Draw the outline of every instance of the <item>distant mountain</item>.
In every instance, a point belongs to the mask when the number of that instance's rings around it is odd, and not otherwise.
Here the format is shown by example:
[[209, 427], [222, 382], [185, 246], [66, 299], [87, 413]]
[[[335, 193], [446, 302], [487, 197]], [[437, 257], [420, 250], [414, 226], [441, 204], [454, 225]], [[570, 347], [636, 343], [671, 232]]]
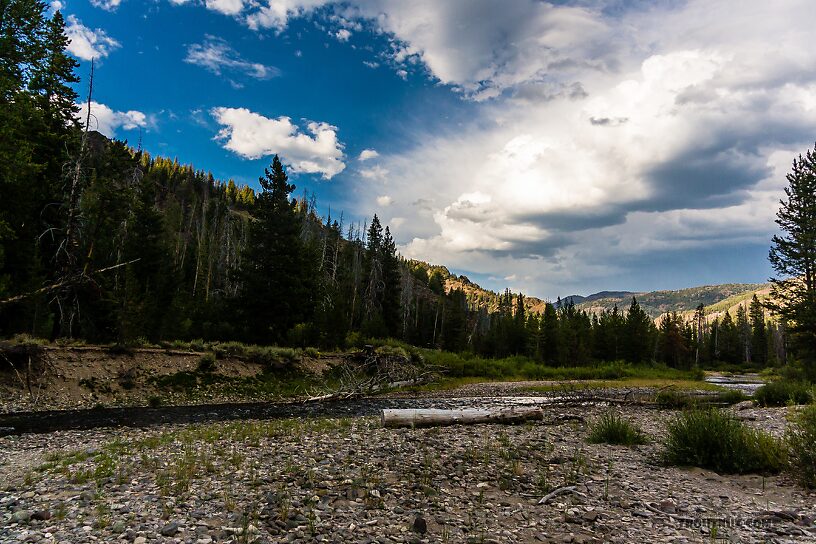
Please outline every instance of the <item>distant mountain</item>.
[[[704, 304], [707, 317], [712, 320], [728, 311], [734, 315], [738, 306], [748, 304], [755, 293], [761, 301], [769, 297], [770, 285], [766, 283], [752, 284], [725, 284], [694, 287], [684, 289], [643, 292], [617, 291], [603, 291], [585, 296], [573, 294], [561, 298], [562, 304], [572, 302], [578, 308], [591, 313], [599, 313], [605, 310], [612, 310], [616, 305], [620, 311], [626, 311], [634, 296], [647, 314], [656, 319], [668, 312], [677, 312], [687, 317], [691, 317], [700, 303]], [[460, 288], [465, 294], [470, 304], [477, 307], [485, 306], [492, 312], [498, 307], [499, 297], [498, 293], [485, 289], [469, 280], [466, 276], [452, 274], [447, 268], [418, 261], [409, 261], [409, 268], [414, 269], [422, 268], [428, 276], [437, 274], [446, 291]], [[525, 295], [525, 305], [528, 312], [542, 313], [547, 302], [558, 303]]]
[[616, 305], [621, 310], [625, 310], [631, 303], [632, 297], [635, 297], [640, 305], [653, 319], [668, 312], [676, 312], [691, 315], [699, 304], [704, 304], [707, 315], [716, 316], [728, 311], [733, 315], [738, 305], [749, 303], [754, 293], [761, 299], [767, 298], [771, 284], [722, 284], [694, 287], [685, 289], [647, 292], [602, 292], [590, 295], [575, 303], [578, 308], [594, 313], [612, 309]]
[[571, 295], [561, 298], [562, 303], [565, 304], [571, 302], [576, 306], [592, 302], [597, 300], [612, 299], [627, 299], [631, 300], [631, 297], [637, 293], [625, 291], [602, 291], [600, 292], [586, 296], [576, 295]]

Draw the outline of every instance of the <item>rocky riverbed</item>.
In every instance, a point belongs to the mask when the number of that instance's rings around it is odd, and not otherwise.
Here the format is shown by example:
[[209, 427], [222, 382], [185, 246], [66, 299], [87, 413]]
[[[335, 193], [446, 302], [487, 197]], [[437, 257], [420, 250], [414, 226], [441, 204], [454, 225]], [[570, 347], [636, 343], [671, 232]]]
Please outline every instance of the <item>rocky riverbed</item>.
[[[547, 407], [545, 421], [516, 426], [484, 425], [423, 429], [382, 429], [377, 418], [306, 418], [155, 426], [143, 429], [102, 429], [0, 437], [0, 542], [166, 542], [206, 544], [212, 542], [713, 542], [810, 542], [816, 541], [816, 495], [796, 486], [788, 476], [721, 476], [709, 471], [661, 466], [659, 459], [665, 423], [675, 412], [636, 407], [623, 408], [625, 416], [640, 425], [652, 438], [650, 444], [630, 448], [586, 443], [587, 425], [609, 408], [601, 406]], [[737, 413], [750, 424], [780, 435], [784, 431], [786, 409], [744, 408]], [[575, 486], [572, 491], [539, 505], [540, 498], [563, 486]]]

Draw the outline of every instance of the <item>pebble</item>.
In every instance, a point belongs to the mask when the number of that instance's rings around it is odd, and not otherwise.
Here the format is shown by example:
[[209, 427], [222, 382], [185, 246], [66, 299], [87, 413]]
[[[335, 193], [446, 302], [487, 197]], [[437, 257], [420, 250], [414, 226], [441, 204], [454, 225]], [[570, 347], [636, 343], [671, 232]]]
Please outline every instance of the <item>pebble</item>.
[[[0, 489], [0, 542], [36, 542], [66, 544], [171, 542], [189, 544], [241, 541], [244, 535], [257, 542], [357, 542], [364, 543], [429, 542], [572, 542], [625, 544], [631, 542], [697, 542], [712, 535], [701, 523], [707, 518], [724, 516], [766, 523], [738, 527], [733, 533], [746, 542], [816, 542], [816, 497], [782, 477], [719, 476], [708, 471], [654, 465], [669, 412], [630, 407], [625, 413], [657, 439], [638, 449], [586, 444], [586, 423], [574, 422], [554, 425], [476, 426], [422, 429], [382, 429], [375, 418], [359, 418], [342, 425], [320, 420], [304, 423], [256, 421], [189, 425], [165, 425], [142, 429], [108, 429], [0, 437], [0, 481], [9, 483]], [[784, 410], [747, 407], [742, 411], [756, 418], [749, 423], [782, 435], [785, 423]], [[91, 456], [71, 464], [66, 471], [34, 471], [49, 454], [78, 450]], [[537, 499], [574, 478], [577, 494], [562, 495], [544, 506]], [[559, 408], [554, 415], [581, 415], [587, 421], [603, 413], [604, 407]], [[118, 451], [115, 469], [97, 478], [93, 475], [109, 452]], [[700, 526], [682, 525], [669, 514], [700, 521]], [[24, 484], [22, 477], [32, 471], [34, 483]]]

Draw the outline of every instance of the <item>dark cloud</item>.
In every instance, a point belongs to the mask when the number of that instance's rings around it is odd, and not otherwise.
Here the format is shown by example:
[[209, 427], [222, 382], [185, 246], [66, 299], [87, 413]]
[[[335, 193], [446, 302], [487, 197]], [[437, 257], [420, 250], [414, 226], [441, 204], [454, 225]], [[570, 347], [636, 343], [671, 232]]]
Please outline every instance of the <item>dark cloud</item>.
[[514, 216], [512, 221], [533, 224], [540, 228], [552, 231], [569, 232], [576, 232], [585, 230], [605, 227], [623, 223], [629, 210], [626, 206], [606, 205], [598, 208], [583, 208], [574, 212], [550, 212], [543, 214], [523, 214]]
[[590, 123], [595, 126], [603, 126], [607, 127], [618, 126], [626, 123], [630, 120], [626, 117], [615, 118], [605, 117], [590, 117]]

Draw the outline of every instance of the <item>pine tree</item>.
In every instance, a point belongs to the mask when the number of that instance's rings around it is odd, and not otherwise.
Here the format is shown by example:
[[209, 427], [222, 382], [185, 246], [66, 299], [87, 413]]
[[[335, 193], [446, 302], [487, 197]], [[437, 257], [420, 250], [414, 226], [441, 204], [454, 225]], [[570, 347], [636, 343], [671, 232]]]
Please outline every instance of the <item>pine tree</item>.
[[401, 265], [396, 249], [396, 245], [389, 229], [386, 225], [381, 247], [381, 256], [383, 289], [381, 307], [383, 320], [389, 336], [396, 338], [400, 336], [402, 326], [400, 306], [400, 298], [402, 278]]
[[40, 108], [46, 112], [57, 129], [56, 122], [66, 127], [75, 124], [75, 115], [78, 110], [76, 105], [77, 95], [70, 85], [79, 81], [74, 71], [79, 65], [77, 61], [67, 54], [66, 50], [69, 40], [65, 33], [65, 24], [61, 12], [57, 10], [51, 19], [45, 22], [41, 46], [43, 61], [32, 67], [32, 75], [29, 84], [29, 89], [38, 95]]
[[242, 281], [239, 310], [243, 313], [246, 339], [261, 343], [282, 342], [291, 328], [301, 321], [306, 312], [305, 303], [307, 295], [304, 283], [304, 273], [307, 269], [301, 235], [301, 222], [290, 196], [296, 187], [288, 182], [288, 178], [277, 155], [273, 159], [271, 166], [259, 180], [261, 192], [256, 199], [253, 212], [255, 220], [251, 225], [240, 274]]
[[665, 314], [660, 322], [659, 331], [659, 360], [675, 368], [686, 368], [690, 366], [688, 356], [690, 351], [687, 343], [687, 339], [684, 334], [684, 324], [681, 317], [675, 312]]
[[651, 355], [652, 343], [654, 324], [649, 316], [640, 306], [635, 297], [633, 297], [632, 302], [627, 312], [624, 328], [624, 348], [623, 352], [627, 360], [633, 363], [640, 363], [648, 360]]
[[723, 362], [737, 364], [741, 363], [743, 352], [741, 349], [741, 344], [739, 331], [733, 319], [727, 310], [719, 324], [717, 341], [718, 343], [718, 359]]
[[763, 367], [767, 365], [768, 359], [768, 338], [766, 328], [764, 309], [756, 295], [754, 293], [750, 306], [751, 346], [752, 361], [756, 365]]
[[543, 359], [547, 364], [554, 365], [560, 360], [560, 347], [558, 329], [558, 315], [554, 305], [550, 303], [546, 303], [541, 322], [541, 330]]
[[788, 185], [785, 189], [786, 198], [781, 200], [776, 222], [784, 234], [774, 236], [769, 254], [769, 259], [775, 271], [783, 277], [770, 279], [772, 283], [771, 302], [768, 306], [788, 324], [790, 334], [798, 354], [812, 376], [816, 378], [816, 152], [808, 150], [804, 157], [800, 156], [794, 160], [792, 170], [787, 176]]
[[748, 319], [748, 314], [744, 305], [740, 304], [737, 309], [736, 318], [736, 327], [739, 341], [740, 363], [750, 364], [752, 356], [751, 351], [751, 326]]

